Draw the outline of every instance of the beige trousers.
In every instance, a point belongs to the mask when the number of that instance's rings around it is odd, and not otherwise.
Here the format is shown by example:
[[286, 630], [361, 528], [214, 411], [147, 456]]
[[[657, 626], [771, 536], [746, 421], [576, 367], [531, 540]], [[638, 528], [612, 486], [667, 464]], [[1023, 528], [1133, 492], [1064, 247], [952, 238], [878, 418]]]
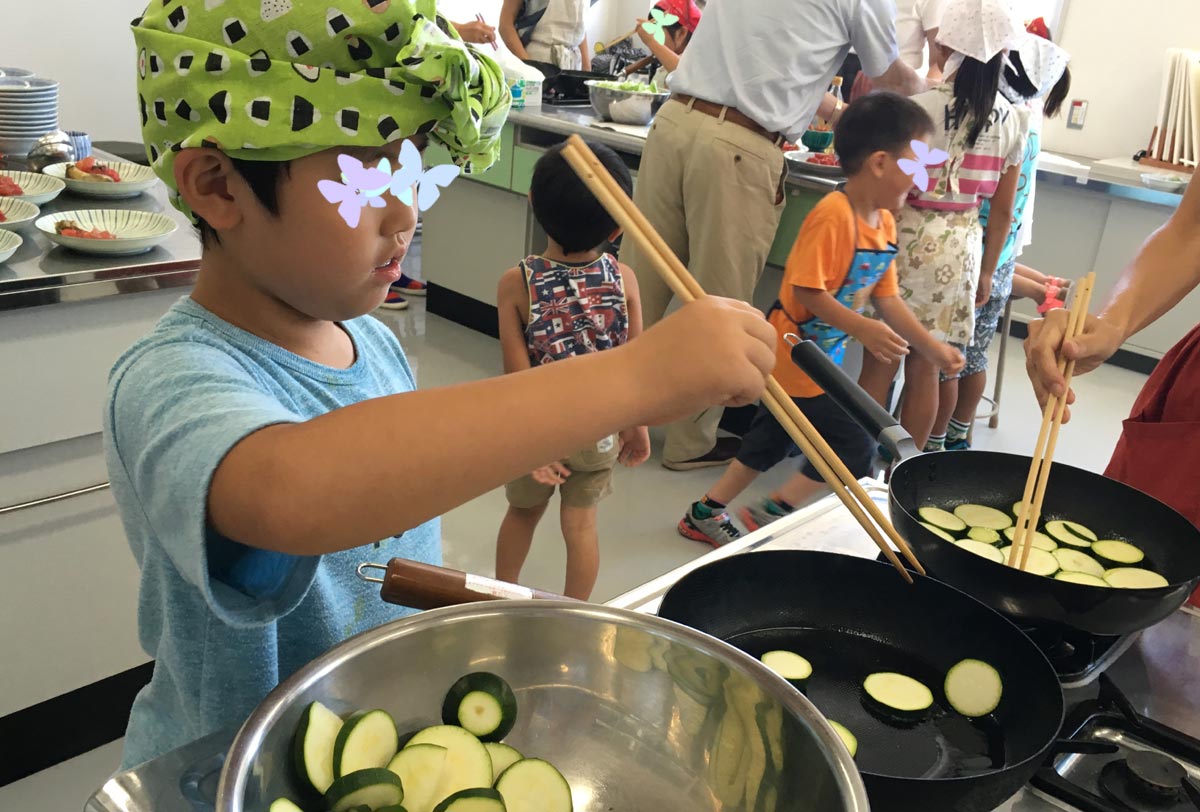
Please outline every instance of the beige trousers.
[[[696, 111], [677, 101], [667, 101], [655, 118], [640, 162], [634, 201], [707, 293], [749, 302], [767, 259], [784, 206], [783, 184], [787, 174], [782, 151], [769, 140], [736, 124]], [[722, 409], [717, 406], [668, 426], [663, 460], [682, 463], [713, 450]], [[636, 272], [641, 295], [644, 322], [647, 328], [663, 318], [674, 296], [630, 239], [623, 242], [620, 258]], [[690, 361], [697, 366], [707, 362], [703, 357]]]

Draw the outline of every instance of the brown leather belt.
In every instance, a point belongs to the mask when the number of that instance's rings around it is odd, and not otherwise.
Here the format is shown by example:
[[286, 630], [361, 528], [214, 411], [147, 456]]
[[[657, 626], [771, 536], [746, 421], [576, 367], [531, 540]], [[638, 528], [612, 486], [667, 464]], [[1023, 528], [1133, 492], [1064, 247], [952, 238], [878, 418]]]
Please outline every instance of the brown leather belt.
[[782, 134], [769, 131], [735, 108], [721, 105], [681, 93], [674, 93], [670, 98], [686, 105], [691, 109], [701, 112], [707, 115], [733, 123], [769, 140], [777, 146], [782, 146], [786, 140]]

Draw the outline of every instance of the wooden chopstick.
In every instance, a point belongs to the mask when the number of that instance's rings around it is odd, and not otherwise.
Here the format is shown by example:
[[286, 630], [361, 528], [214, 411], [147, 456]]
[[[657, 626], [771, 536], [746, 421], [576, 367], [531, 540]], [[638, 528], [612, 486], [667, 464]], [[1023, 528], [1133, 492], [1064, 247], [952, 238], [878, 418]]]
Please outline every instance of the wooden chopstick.
[[[1067, 394], [1049, 399], [1044, 408], [1043, 419], [1020, 508], [1009, 561], [1010, 567], [1016, 562], [1021, 570], [1026, 568], [1041, 513], [1058, 434], [1065, 411]], [[1095, 276], [1093, 272], [1077, 282], [1064, 341], [1075, 338], [1084, 332]], [[1064, 374], [1068, 391], [1073, 376], [1074, 362], [1059, 357], [1059, 371]]]
[[[1032, 545], [1033, 537], [1029, 531], [1036, 531], [1040, 517], [1059, 432], [1065, 412], [1067, 396], [1073, 377], [1075, 361], [1071, 360], [1066, 366], [1065, 375], [1065, 387], [1063, 395], [1056, 399], [1054, 413], [1046, 450], [1042, 463], [1033, 504], [1030, 509], [1026, 529], [1028, 540], [1022, 552], [1021, 569], [1025, 570]], [[1080, 293], [1077, 307], [1080, 311], [1075, 336], [1081, 335], [1084, 331], [1094, 283], [1094, 273], [1090, 273], [1084, 282], [1084, 288]]]
[[[881, 528], [916, 570], [925, 575], [924, 569], [909, 546], [835, 453], [772, 376], [768, 376], [766, 393], [763, 402], [893, 565], [904, 578], [911, 583], [911, 577], [879, 532]], [[563, 156], [622, 229], [645, 252], [662, 279], [682, 301], [689, 302], [707, 294], [628, 196], [619, 186], [579, 136], [569, 137]]]
[[[476, 20], [482, 24], [487, 26], [484, 16], [480, 13], [477, 12], [475, 15]], [[498, 46], [494, 39], [489, 42], [494, 51], [499, 51]]]

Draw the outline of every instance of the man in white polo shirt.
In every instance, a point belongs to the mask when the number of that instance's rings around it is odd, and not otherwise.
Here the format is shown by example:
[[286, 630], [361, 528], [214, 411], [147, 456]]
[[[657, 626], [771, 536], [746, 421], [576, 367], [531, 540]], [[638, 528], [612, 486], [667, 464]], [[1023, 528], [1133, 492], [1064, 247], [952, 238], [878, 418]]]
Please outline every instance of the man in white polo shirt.
[[[784, 206], [785, 161], [780, 147], [785, 141], [798, 142], [815, 115], [835, 121], [841, 108], [826, 91], [852, 45], [875, 86], [911, 95], [926, 89], [922, 80], [898, 58], [894, 0], [708, 0], [703, 17], [669, 85], [674, 96], [660, 110], [650, 131], [640, 165], [634, 201], [708, 293], [749, 301], [766, 261]], [[676, 471], [725, 464], [737, 453], [737, 441], [716, 440], [720, 409], [713, 409], [668, 426], [663, 465]], [[637, 272], [646, 326], [661, 320], [673, 296], [630, 240], [625, 242], [621, 258]]]

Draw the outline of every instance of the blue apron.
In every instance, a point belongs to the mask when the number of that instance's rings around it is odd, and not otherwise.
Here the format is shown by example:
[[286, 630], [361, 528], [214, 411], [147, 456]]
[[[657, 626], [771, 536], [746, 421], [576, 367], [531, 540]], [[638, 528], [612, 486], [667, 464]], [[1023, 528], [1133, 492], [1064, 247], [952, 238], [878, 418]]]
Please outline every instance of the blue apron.
[[[860, 314], [864, 311], [866, 303], [860, 293], [873, 287], [882, 277], [894, 260], [898, 250], [896, 244], [891, 244], [885, 249], [856, 249], [842, 285], [833, 295], [840, 304]], [[783, 306], [777, 298], [770, 311], [780, 310], [796, 328], [796, 332], [802, 339], [814, 341], [838, 365], [843, 363], [848, 335], [843, 331], [815, 317], [797, 321]], [[854, 214], [854, 243], [857, 248], [858, 234], [857, 215]]]

